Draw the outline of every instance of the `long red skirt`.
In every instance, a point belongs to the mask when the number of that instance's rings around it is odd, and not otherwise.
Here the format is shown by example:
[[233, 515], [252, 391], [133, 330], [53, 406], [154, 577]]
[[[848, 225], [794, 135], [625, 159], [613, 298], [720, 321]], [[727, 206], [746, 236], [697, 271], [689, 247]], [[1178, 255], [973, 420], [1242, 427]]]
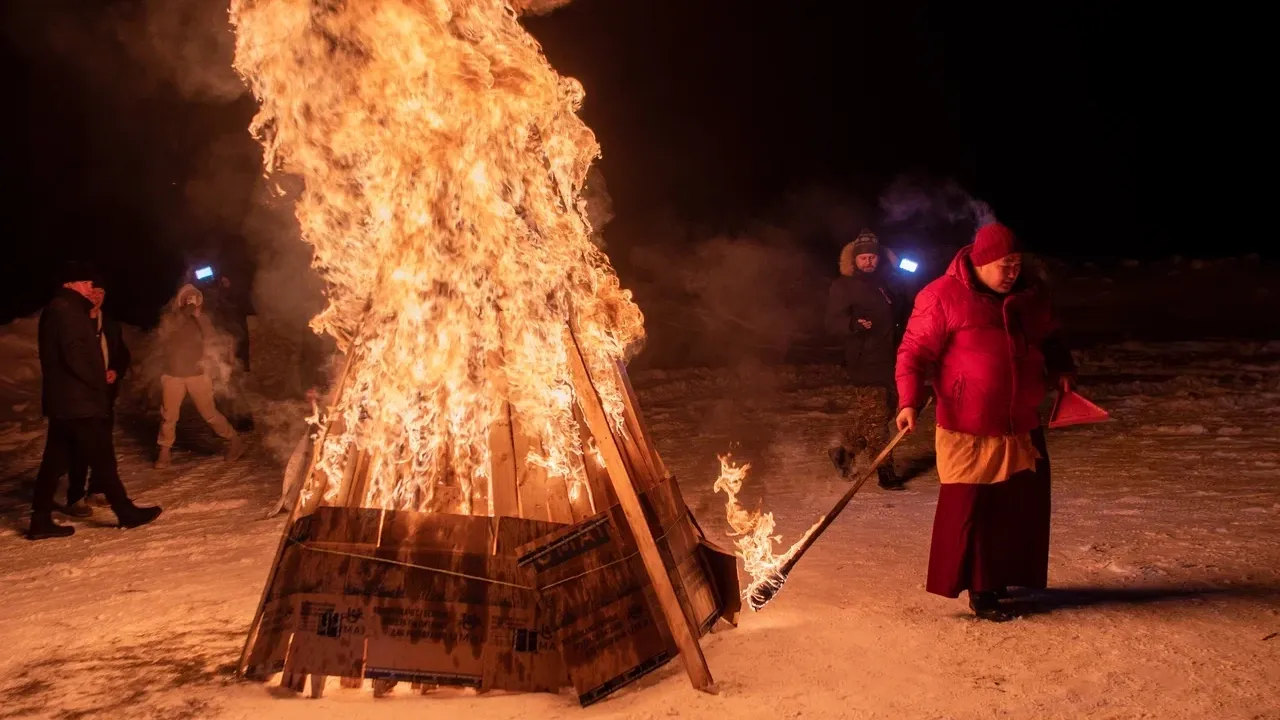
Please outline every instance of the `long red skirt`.
[[1049, 460], [1043, 429], [1031, 432], [1032, 441], [1041, 456], [1034, 469], [1019, 472], [1003, 482], [988, 484], [951, 483], [941, 485], [934, 523], [926, 589], [931, 593], [955, 599], [963, 591], [982, 592], [1013, 586], [1032, 589], [1045, 589], [1047, 582], [1051, 504]]

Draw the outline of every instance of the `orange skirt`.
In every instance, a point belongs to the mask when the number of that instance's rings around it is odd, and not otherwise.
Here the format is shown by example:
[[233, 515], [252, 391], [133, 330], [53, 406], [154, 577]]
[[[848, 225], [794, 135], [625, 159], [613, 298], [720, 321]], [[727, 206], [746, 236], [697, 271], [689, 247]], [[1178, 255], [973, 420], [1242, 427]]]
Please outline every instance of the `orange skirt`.
[[1012, 586], [1041, 590], [1047, 585], [1050, 516], [1051, 510], [1049, 460], [1042, 428], [1021, 436], [979, 437], [937, 428], [938, 470], [941, 484], [935, 516], [926, 588], [931, 593], [954, 598], [964, 591], [980, 592], [998, 590]]

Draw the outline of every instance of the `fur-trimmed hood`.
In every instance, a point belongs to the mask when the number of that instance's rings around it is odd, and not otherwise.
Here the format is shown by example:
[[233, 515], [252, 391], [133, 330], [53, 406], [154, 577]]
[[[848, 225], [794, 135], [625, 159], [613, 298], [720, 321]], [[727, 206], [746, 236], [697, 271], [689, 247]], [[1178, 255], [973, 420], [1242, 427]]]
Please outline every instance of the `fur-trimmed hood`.
[[[854, 247], [855, 242], [850, 242], [843, 247], [839, 256], [839, 266], [840, 274], [844, 276], [852, 276], [857, 272], [855, 260]], [[896, 266], [898, 261], [896, 254], [888, 248], [882, 245], [879, 252], [882, 265], [885, 263]]]

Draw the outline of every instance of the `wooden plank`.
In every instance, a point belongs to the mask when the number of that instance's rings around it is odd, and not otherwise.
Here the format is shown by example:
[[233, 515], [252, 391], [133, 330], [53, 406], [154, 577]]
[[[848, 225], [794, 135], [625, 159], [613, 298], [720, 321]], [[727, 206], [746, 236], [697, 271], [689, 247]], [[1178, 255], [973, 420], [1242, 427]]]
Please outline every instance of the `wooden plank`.
[[342, 483], [337, 495], [334, 505], [346, 507], [360, 507], [363, 503], [364, 495], [367, 488], [367, 478], [370, 462], [369, 452], [358, 450], [354, 445], [349, 448]]
[[638, 492], [644, 492], [654, 487], [660, 482], [660, 478], [652, 463], [650, 454], [644, 449], [638, 445], [630, 429], [631, 423], [624, 418], [624, 425], [628, 431], [615, 436], [630, 475], [635, 482]]
[[295, 693], [300, 693], [304, 692], [307, 675], [300, 673], [292, 673], [286, 672], [282, 674], [281, 683], [281, 687], [289, 690]]
[[397, 684], [397, 680], [387, 679], [374, 679], [372, 683], [373, 689], [373, 694], [375, 698], [380, 698], [391, 694]]
[[593, 505], [592, 510], [597, 513], [617, 504], [617, 499], [608, 480], [608, 475], [597, 445], [580, 408], [575, 404], [574, 415], [578, 425], [584, 454], [584, 463], [588, 485]]
[[286, 652], [285, 662], [281, 676], [281, 682], [280, 687], [297, 693], [301, 693], [305, 687], [306, 675], [296, 672], [295, 653], [293, 645], [293, 636], [291, 635], [289, 639], [289, 648]]
[[346, 506], [351, 507], [362, 507], [368, 504], [368, 496], [373, 474], [379, 463], [380, 458], [367, 450], [360, 451], [355, 470], [352, 475], [350, 492], [347, 497]]
[[648, 431], [633, 387], [622, 361], [618, 361], [617, 366], [619, 384], [623, 391], [622, 398], [626, 406], [628, 419], [634, 424], [633, 432], [637, 443], [640, 447], [645, 448], [651, 456], [652, 466], [657, 473], [657, 478], [659, 482], [669, 477], [670, 475], [656, 448]]
[[491, 476], [493, 515], [497, 517], [522, 517], [517, 476], [517, 460], [512, 433], [511, 411], [509, 403], [504, 401], [496, 422], [490, 432]]
[[[572, 522], [579, 523], [595, 514], [594, 505], [594, 494], [587, 475], [585, 466], [577, 470], [574, 478], [564, 478], [571, 510]], [[588, 459], [584, 458], [584, 462], [592, 462]]]
[[526, 460], [532, 450], [541, 450], [539, 442], [526, 431], [519, 418], [513, 415], [513, 444], [516, 462], [516, 471], [522, 516], [533, 519], [564, 523], [572, 523], [572, 512], [562, 480], [549, 478], [547, 470]]
[[327, 676], [320, 674], [310, 674], [310, 697], [314, 699], [318, 699], [323, 697], [324, 687], [327, 680]]
[[682, 609], [654, 538], [650, 531], [632, 478], [627, 475], [619, 447], [587, 369], [573, 333], [566, 328], [566, 344], [578, 402], [604, 457], [607, 471], [628, 525], [633, 534], [646, 570], [691, 682], [696, 689], [715, 693], [714, 681], [701, 649], [695, 629], [691, 627]]
[[[490, 497], [492, 490], [492, 462], [489, 464], [490, 478], [480, 478], [477, 467], [470, 475], [472, 484], [468, 507], [468, 514], [475, 516], [493, 516], [493, 511]], [[480, 448], [476, 447], [474, 455], [478, 456]]]
[[570, 499], [570, 484], [567, 478], [557, 475], [544, 474], [546, 478], [548, 503], [550, 510], [549, 521], [570, 524], [576, 521], [572, 503]]

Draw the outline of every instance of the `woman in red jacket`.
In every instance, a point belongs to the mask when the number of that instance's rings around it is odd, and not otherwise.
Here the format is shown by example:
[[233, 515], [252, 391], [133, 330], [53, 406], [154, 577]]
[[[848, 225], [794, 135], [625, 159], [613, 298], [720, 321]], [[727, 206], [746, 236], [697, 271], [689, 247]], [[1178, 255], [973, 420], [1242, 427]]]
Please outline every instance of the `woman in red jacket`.
[[1018, 241], [1008, 227], [993, 223], [980, 228], [973, 244], [960, 250], [945, 275], [926, 286], [918, 295], [897, 356], [896, 378], [900, 399], [897, 426], [914, 430], [919, 409], [926, 401], [925, 379], [931, 379], [937, 399], [937, 464], [941, 485], [932, 536], [927, 591], [952, 598], [967, 590], [971, 608], [981, 618], [1003, 622], [1011, 617], [998, 603], [1010, 586], [1042, 590], [1047, 583], [1050, 507], [1049, 462], [1038, 408], [1052, 382], [1068, 383], [1075, 367], [1058, 338], [1058, 328], [1042, 289], [1021, 273], [1022, 258]]

